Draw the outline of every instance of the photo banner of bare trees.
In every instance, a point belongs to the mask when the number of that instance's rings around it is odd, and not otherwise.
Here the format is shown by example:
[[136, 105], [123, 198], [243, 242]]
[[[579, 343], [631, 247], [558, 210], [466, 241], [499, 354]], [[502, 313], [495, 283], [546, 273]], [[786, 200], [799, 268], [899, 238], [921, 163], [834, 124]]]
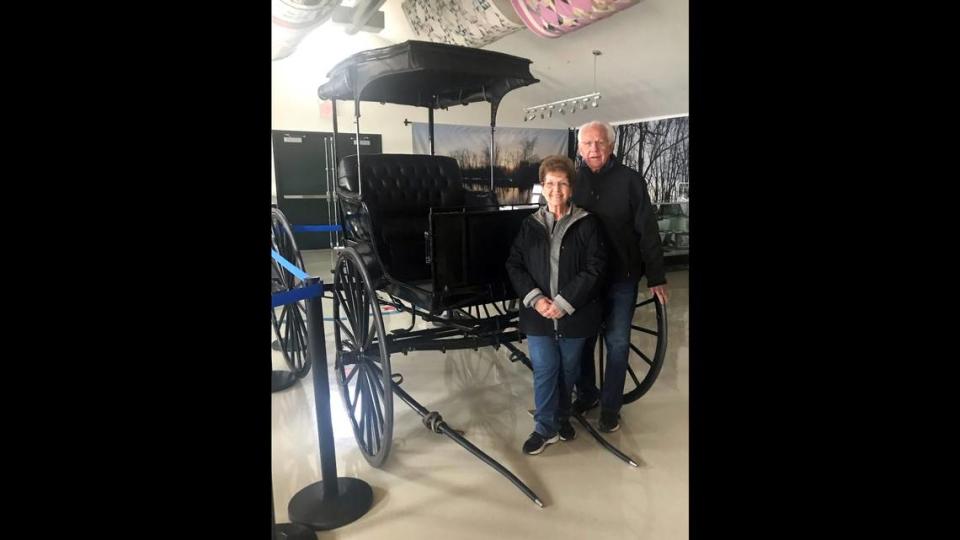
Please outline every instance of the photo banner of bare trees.
[[657, 206], [657, 221], [665, 256], [683, 256], [689, 254], [689, 215], [688, 211], [689, 193], [689, 116], [676, 117], [616, 125], [616, 137], [615, 154], [621, 163], [641, 173], [646, 180], [651, 201]]
[[[538, 181], [538, 171], [540, 163], [546, 156], [557, 154], [568, 155], [568, 131], [564, 129], [549, 129], [496, 127], [494, 161], [494, 187], [499, 203], [504, 205], [523, 204], [530, 201], [533, 187]], [[458, 161], [465, 187], [477, 191], [487, 191], [490, 184], [490, 128], [486, 126], [472, 126], [435, 124], [435, 154], [452, 157]], [[428, 123], [412, 122], [413, 154], [429, 154]]]
[[647, 182], [651, 200], [655, 203], [680, 203], [689, 201], [688, 183], [689, 173], [689, 115], [670, 118], [619, 125], [615, 126], [617, 137], [615, 154], [623, 164], [641, 173]]

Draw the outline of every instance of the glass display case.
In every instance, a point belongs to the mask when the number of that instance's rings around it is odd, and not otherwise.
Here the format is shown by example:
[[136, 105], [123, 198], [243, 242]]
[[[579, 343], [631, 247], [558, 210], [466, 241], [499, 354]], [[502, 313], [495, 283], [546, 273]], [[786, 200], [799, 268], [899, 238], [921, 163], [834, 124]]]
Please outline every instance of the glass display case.
[[657, 218], [664, 256], [689, 255], [689, 233], [688, 202], [675, 202], [673, 203], [661, 203], [657, 205]]

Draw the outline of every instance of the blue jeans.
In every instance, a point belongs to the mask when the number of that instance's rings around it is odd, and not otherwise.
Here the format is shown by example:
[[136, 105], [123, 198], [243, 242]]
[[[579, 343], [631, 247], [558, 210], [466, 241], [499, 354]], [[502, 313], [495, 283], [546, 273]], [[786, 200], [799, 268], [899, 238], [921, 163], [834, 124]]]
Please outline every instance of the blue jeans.
[[579, 375], [581, 355], [586, 338], [557, 338], [553, 336], [538, 336], [530, 335], [528, 340], [531, 362], [533, 366], [535, 410], [535, 431], [545, 437], [551, 437], [557, 434], [560, 420], [570, 418], [570, 397], [573, 385]]
[[605, 369], [602, 392], [597, 391], [594, 358], [596, 336], [586, 339], [580, 377], [576, 385], [579, 398], [589, 402], [599, 397], [602, 410], [618, 414], [622, 406], [623, 390], [630, 347], [631, 327], [634, 314], [639, 286], [637, 282], [618, 282], [610, 285], [604, 295], [603, 335], [606, 348], [605, 361]]

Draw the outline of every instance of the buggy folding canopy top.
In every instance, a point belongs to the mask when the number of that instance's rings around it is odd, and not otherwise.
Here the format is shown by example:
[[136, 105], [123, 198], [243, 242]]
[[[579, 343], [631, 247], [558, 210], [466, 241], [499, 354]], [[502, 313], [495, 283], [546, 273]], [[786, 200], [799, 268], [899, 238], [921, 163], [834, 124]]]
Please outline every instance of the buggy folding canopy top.
[[319, 87], [318, 94], [321, 99], [368, 101], [427, 107], [432, 109], [483, 101], [498, 104], [505, 94], [514, 89], [540, 82], [529, 73], [530, 60], [498, 52], [452, 45], [411, 40], [400, 44], [356, 53], [338, 64], [328, 73], [329, 81]]
[[[360, 101], [366, 101], [427, 107], [430, 153], [435, 154], [434, 129], [434, 110], [452, 105], [466, 105], [474, 102], [485, 101], [490, 103], [490, 156], [494, 155], [494, 135], [498, 106], [504, 95], [515, 89], [539, 82], [529, 71], [530, 60], [493, 51], [445, 44], [411, 40], [395, 45], [356, 53], [336, 65], [328, 74], [329, 81], [318, 88], [318, 97], [331, 100], [334, 133], [338, 132], [336, 106], [337, 100], [353, 100], [354, 106], [357, 152], [358, 159], [360, 152]], [[494, 185], [494, 162], [490, 162], [490, 191]], [[335, 156], [337, 151], [334, 141]]]

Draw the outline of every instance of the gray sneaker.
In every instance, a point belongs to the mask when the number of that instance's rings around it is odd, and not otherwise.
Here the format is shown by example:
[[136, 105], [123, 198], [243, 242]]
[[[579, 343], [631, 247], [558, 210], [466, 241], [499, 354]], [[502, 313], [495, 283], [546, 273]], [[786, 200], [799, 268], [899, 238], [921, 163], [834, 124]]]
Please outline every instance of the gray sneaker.
[[540, 453], [550, 444], [556, 443], [559, 439], [559, 435], [556, 434], [548, 438], [536, 432], [533, 432], [523, 446], [523, 452], [529, 455], [535, 455]]
[[617, 431], [620, 427], [619, 422], [619, 415], [620, 414], [608, 411], [601, 411], [601, 415], [599, 423], [599, 427], [600, 431], [609, 433]]

